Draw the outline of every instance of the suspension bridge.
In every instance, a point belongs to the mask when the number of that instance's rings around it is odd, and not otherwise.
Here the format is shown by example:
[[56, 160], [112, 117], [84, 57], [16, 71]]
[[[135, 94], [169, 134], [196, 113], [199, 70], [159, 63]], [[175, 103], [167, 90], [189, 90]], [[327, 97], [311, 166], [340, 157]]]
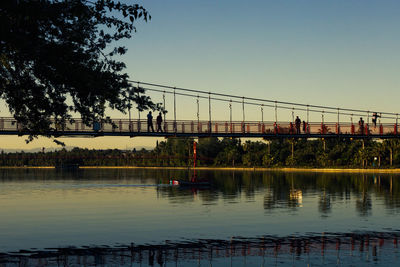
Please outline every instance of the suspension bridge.
[[[134, 137], [138, 136], [159, 137], [221, 137], [244, 138], [317, 138], [345, 137], [350, 138], [378, 138], [382, 139], [399, 138], [398, 113], [363, 110], [288, 102], [218, 93], [137, 81], [130, 81], [137, 85], [137, 89], [143, 89], [147, 95], [162, 94], [162, 110], [166, 111], [166, 95], [172, 96], [173, 105], [172, 118], [167, 118], [164, 111], [161, 124], [154, 119], [149, 123], [148, 119], [141, 119], [139, 111], [137, 118], [132, 118], [131, 109], [127, 112], [130, 118], [109, 118], [103, 122], [94, 122], [90, 125], [85, 124], [81, 119], [74, 119], [63, 125], [57, 125], [53, 120], [52, 127], [52, 132], [46, 133], [56, 136], [125, 136]], [[197, 112], [194, 120], [183, 120], [177, 119], [177, 96], [189, 98], [196, 103]], [[27, 135], [32, 133], [25, 130], [23, 125], [11, 117], [0, 117], [0, 135]], [[212, 120], [212, 106], [222, 102], [227, 103], [229, 108], [229, 120]], [[259, 120], [246, 120], [246, 109], [250, 106], [259, 108], [260, 116]], [[208, 120], [200, 119], [199, 102], [205, 100], [208, 104]], [[241, 120], [233, 119], [232, 110], [233, 104], [241, 105]], [[291, 119], [287, 121], [278, 120], [278, 115], [282, 110], [291, 113]], [[264, 113], [267, 108], [273, 111], [274, 120], [264, 120]], [[306, 114], [306, 119], [302, 121], [294, 118], [296, 112], [302, 112]], [[322, 120], [316, 121], [310, 121], [310, 114], [320, 114]], [[336, 117], [335, 121], [326, 121], [327, 114]], [[353, 118], [365, 118], [353, 122]]]

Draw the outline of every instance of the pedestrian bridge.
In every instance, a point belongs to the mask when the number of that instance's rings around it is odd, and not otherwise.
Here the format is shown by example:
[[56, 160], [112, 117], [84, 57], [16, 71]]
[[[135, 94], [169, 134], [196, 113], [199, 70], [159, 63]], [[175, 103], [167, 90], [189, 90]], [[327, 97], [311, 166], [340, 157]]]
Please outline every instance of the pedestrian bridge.
[[[327, 123], [315, 122], [303, 123], [299, 129], [291, 122], [231, 121], [212, 121], [168, 120], [163, 122], [160, 129], [154, 124], [154, 132], [148, 128], [147, 120], [112, 119], [112, 123], [96, 123], [93, 125], [85, 125], [80, 118], [73, 121], [62, 127], [53, 124], [54, 131], [49, 133], [36, 133], [39, 134], [50, 134], [56, 136], [90, 136], [94, 137], [103, 136], [127, 136], [131, 137], [140, 136], [167, 137], [210, 137], [265, 138], [321, 138], [338, 137], [361, 138], [400, 138], [399, 125], [390, 123], [375, 125], [364, 124], [364, 127], [350, 123]], [[31, 134], [31, 132], [24, 131], [23, 126], [10, 117], [2, 117], [0, 120], [0, 134], [5, 135], [24, 135]]]
[[[136, 81], [130, 83], [138, 85], [132, 87], [129, 93], [135, 99], [141, 99], [144, 93], [154, 99], [162, 99], [157, 108], [160, 112], [158, 119], [162, 121], [162, 125], [157, 125], [156, 118], [151, 119], [155, 132], [148, 128], [148, 121], [141, 119], [142, 110], [137, 107], [137, 116], [133, 116], [131, 110], [136, 110], [133, 105], [126, 112], [128, 118], [107, 118], [107, 122], [95, 122], [87, 125], [79, 118], [71, 120], [64, 125], [57, 125], [53, 121], [50, 132], [30, 132], [21, 124], [11, 117], [0, 117], [0, 134], [7, 135], [30, 135], [77, 136], [127, 136], [132, 137], [139, 136], [162, 137], [206, 137], [281, 138], [322, 138], [337, 137], [360, 138], [399, 138], [398, 113], [366, 110], [289, 102], [204, 91]], [[189, 105], [193, 110], [185, 110], [185, 118], [192, 113], [191, 120], [180, 120], [177, 108], [180, 103]], [[226, 115], [226, 120], [215, 119], [214, 105], [218, 105], [219, 118]], [[268, 112], [269, 121], [264, 119], [264, 112]], [[237, 111], [234, 118], [232, 109], [240, 107]], [[200, 101], [203, 105], [202, 114], [200, 114]], [[353, 117], [361, 119], [353, 124]], [[296, 115], [300, 115], [304, 120], [300, 120]], [[203, 109], [206, 104], [208, 109]], [[224, 108], [227, 112], [221, 112]], [[319, 116], [321, 120], [316, 121]]]

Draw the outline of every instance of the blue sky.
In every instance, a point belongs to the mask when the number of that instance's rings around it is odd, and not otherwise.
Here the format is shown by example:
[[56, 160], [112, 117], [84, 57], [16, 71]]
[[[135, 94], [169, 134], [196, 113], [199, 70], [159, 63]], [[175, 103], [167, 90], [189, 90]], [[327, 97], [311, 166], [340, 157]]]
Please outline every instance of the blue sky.
[[[395, 112], [399, 112], [400, 60], [400, 1], [339, 0], [333, 1], [250, 1], [222, 0], [218, 1], [149, 0], [138, 2], [148, 9], [152, 17], [150, 22], [137, 24], [137, 32], [132, 39], [123, 42], [129, 50], [123, 59], [128, 65], [127, 71], [132, 79], [203, 90], [303, 103]], [[189, 119], [195, 116], [194, 100], [178, 99], [178, 119]], [[226, 102], [213, 105], [214, 119], [226, 119], [228, 110]], [[141, 139], [117, 142], [122, 147], [149, 143], [153, 144], [155, 140]], [[245, 117], [258, 120], [259, 110], [249, 108]], [[82, 142], [90, 147], [101, 147], [98, 139], [91, 140]], [[241, 118], [239, 107], [234, 107], [234, 117]], [[68, 145], [79, 144], [78, 139], [65, 140]], [[289, 120], [289, 114], [281, 113], [281, 120]], [[272, 120], [272, 111], [266, 111], [266, 119]], [[113, 146], [117, 140], [102, 142]], [[152, 95], [156, 101], [162, 100], [159, 95]], [[206, 103], [202, 103], [201, 110], [206, 110]], [[124, 116], [111, 111], [112, 116]], [[207, 113], [201, 113], [202, 118], [207, 118]], [[317, 113], [314, 118], [321, 119]]]
[[399, 68], [400, 69], [398, 48], [400, 44], [399, 33], [399, 20], [400, 2], [391, 1], [193, 1], [144, 1], [144, 5], [148, 8], [153, 17], [151, 22], [145, 25], [139, 25], [137, 35], [127, 43], [130, 50], [127, 59], [130, 75], [136, 79], [209, 90], [304, 103], [319, 103], [329, 105], [393, 111], [398, 107], [394, 96], [399, 96], [398, 89], [400, 82]]

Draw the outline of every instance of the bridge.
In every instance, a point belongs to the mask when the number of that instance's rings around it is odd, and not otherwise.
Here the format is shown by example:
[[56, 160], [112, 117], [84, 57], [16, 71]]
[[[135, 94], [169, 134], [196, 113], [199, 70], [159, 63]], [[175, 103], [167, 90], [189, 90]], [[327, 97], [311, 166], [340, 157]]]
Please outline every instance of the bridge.
[[[312, 122], [306, 123], [305, 129], [301, 128], [299, 132], [293, 123], [289, 122], [232, 121], [210, 121], [168, 120], [163, 122], [161, 128], [163, 130], [157, 132], [156, 125], [154, 127], [154, 132], [150, 129], [148, 129], [147, 120], [112, 119], [112, 123], [96, 123], [93, 125], [85, 125], [81, 119], [74, 119], [74, 122], [68, 123], [63, 127], [53, 125], [55, 130], [49, 134], [56, 136], [91, 136], [95, 137], [104, 136], [127, 136], [132, 137], [141, 136], [164, 137], [222, 137], [245, 138], [322, 138], [338, 137], [359, 138], [399, 138], [400, 134], [398, 133], [399, 127], [395, 124], [380, 124], [374, 127], [367, 124], [361, 128], [357, 125], [349, 123], [328, 123]], [[25, 132], [20, 124], [13, 118], [8, 118], [2, 117], [0, 120], [0, 135], [26, 135], [31, 132]]]
[[[138, 136], [157, 137], [221, 137], [244, 138], [334, 138], [341, 137], [361, 139], [366, 138], [377, 138], [386, 139], [399, 137], [398, 113], [373, 111], [334, 107], [287, 102], [217, 93], [136, 81], [130, 81], [137, 84], [137, 88], [149, 93], [162, 95], [161, 111], [163, 112], [163, 121], [159, 128], [154, 118], [152, 123], [154, 130], [148, 125], [147, 119], [140, 119], [140, 113], [139, 109], [137, 118], [132, 118], [131, 108], [127, 112], [130, 118], [110, 118], [101, 122], [94, 122], [87, 126], [80, 118], [71, 120], [64, 125], [57, 125], [53, 120], [51, 132], [45, 133], [56, 136], [125, 136], [134, 137]], [[178, 120], [176, 111], [177, 96], [189, 98], [197, 108], [194, 120]], [[24, 126], [11, 117], [0, 117], [0, 135], [27, 135], [32, 133], [24, 130]], [[227, 103], [229, 120], [213, 120], [212, 115], [212, 104], [223, 102]], [[259, 108], [259, 120], [246, 120], [246, 109], [250, 106]], [[200, 110], [199, 105], [200, 101], [206, 101], [208, 105], [208, 120], [200, 119]], [[173, 118], [166, 118], [166, 95], [172, 96]], [[232, 109], [233, 104], [241, 105], [241, 120], [233, 120]], [[291, 115], [289, 120], [278, 120], [278, 113], [285, 111]], [[264, 111], [270, 109], [269, 113], [274, 115], [274, 121], [264, 121]], [[305, 114], [306, 119], [297, 124], [294, 116], [300, 112]], [[320, 121], [310, 121], [310, 114], [315, 114], [322, 116]], [[366, 121], [353, 122], [353, 117], [363, 117]], [[335, 117], [335, 121], [325, 121], [328, 115]], [[138, 89], [135, 94], [140, 94]]]

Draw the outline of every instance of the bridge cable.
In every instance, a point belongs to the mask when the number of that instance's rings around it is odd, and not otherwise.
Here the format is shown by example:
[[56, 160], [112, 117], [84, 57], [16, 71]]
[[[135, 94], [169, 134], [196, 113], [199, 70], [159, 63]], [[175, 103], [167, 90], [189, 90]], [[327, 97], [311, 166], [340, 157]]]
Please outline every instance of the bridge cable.
[[[185, 88], [174, 87], [165, 85], [163, 85], [152, 83], [140, 82], [143, 84], [151, 86], [158, 87], [173, 89], [184, 91], [204, 94], [208, 94], [209, 92], [204, 91]], [[278, 101], [274, 100], [257, 98], [249, 97], [245, 97], [245, 99], [255, 101], [259, 101], [272, 103], [276, 102], [280, 104], [296, 106], [302, 106], [306, 108], [307, 104], [298, 103], [282, 101]], [[312, 105], [308, 105], [313, 108], [326, 109], [335, 110], [338, 108], [336, 107], [328, 106]], [[236, 98], [243, 98], [243, 97], [235, 95], [224, 94], [220, 93], [212, 93], [213, 95], [225, 97]], [[341, 108], [341, 110], [348, 111], [367, 113], [367, 110], [352, 109], [346, 108]], [[388, 112], [381, 112], [379, 113], [390, 115], [396, 115], [396, 113]], [[129, 80], [131, 82], [135, 82], [137, 81]]]
[[209, 92], [208, 98], [209, 102], [208, 100], [209, 104], [209, 131], [211, 134], [211, 92]]
[[174, 97], [174, 125], [173, 129], [174, 127], [174, 132], [177, 132], [176, 117], [176, 88], [174, 87], [173, 95]]
[[245, 119], [245, 109], [244, 102], [245, 104], [244, 100], [244, 97], [242, 97], [242, 120], [244, 123]]
[[291, 111], [292, 117], [292, 122], [293, 124], [295, 120], [294, 119], [294, 107], [292, 107], [292, 113]]
[[[129, 98], [129, 106], [128, 104], [129, 110], [129, 129], [130, 133], [132, 131], [131, 118], [131, 98]], [[131, 95], [131, 90], [129, 94]]]
[[231, 99], [229, 104], [230, 114], [230, 126], [232, 132], [232, 101]]
[[[284, 109], [291, 110], [294, 108], [285, 106], [277, 105], [278, 101], [276, 101], [275, 105], [270, 105], [264, 104], [264, 106]], [[198, 96], [190, 94], [182, 93], [176, 93], [174, 94], [183, 96], [192, 97], [196, 97]], [[142, 88], [142, 89], [150, 91], [159, 92], [163, 92], [165, 91], [155, 89], [153, 88]], [[215, 97], [211, 97], [212, 100], [224, 101], [227, 102], [231, 100], [229, 100]], [[362, 117], [363, 115], [362, 114], [358, 114], [343, 112], [341, 112], [341, 114], [346, 115], [351, 115], [349, 114], [357, 115]], [[336, 110], [334, 111], [325, 111], [326, 114], [337, 114], [337, 107]], [[245, 104], [250, 105], [260, 105], [259, 103], [249, 102], [244, 102]], [[243, 103], [243, 97], [241, 97], [242, 101], [238, 101], [232, 100], [233, 103], [238, 103], [242, 104]], [[302, 111], [307, 111], [307, 109], [305, 108], [295, 108], [295, 110]], [[308, 110], [311, 112], [321, 112], [321, 110], [311, 109]], [[390, 119], [396, 119], [396, 117], [383, 117], [381, 118]], [[199, 98], [208, 99], [208, 97], [203, 96], [199, 96]], [[169, 91], [165, 92], [168, 93], [173, 94], [173, 92], [167, 92]], [[381, 113], [384, 114], [389, 114], [387, 113]], [[308, 105], [309, 107], [313, 105]]]
[[199, 117], [199, 95], [197, 95], [197, 101], [196, 99], [197, 105], [197, 123], [198, 121], [197, 126], [198, 131], [199, 131], [199, 127], [200, 123], [199, 120], [200, 122]]
[[139, 103], [137, 108], [138, 110], [138, 132], [142, 131], [141, 130], [140, 115], [140, 105], [141, 101], [140, 96], [140, 82], [137, 82], [138, 95], [138, 99]]
[[260, 110], [261, 108], [261, 121], [263, 125], [264, 123], [264, 115], [263, 106], [264, 106], [262, 103]]
[[[163, 106], [164, 112], [163, 110], [164, 120], [164, 125], [166, 122], [166, 112], [165, 97], [165, 90], [163, 93]], [[165, 130], [165, 125], [164, 128]]]

